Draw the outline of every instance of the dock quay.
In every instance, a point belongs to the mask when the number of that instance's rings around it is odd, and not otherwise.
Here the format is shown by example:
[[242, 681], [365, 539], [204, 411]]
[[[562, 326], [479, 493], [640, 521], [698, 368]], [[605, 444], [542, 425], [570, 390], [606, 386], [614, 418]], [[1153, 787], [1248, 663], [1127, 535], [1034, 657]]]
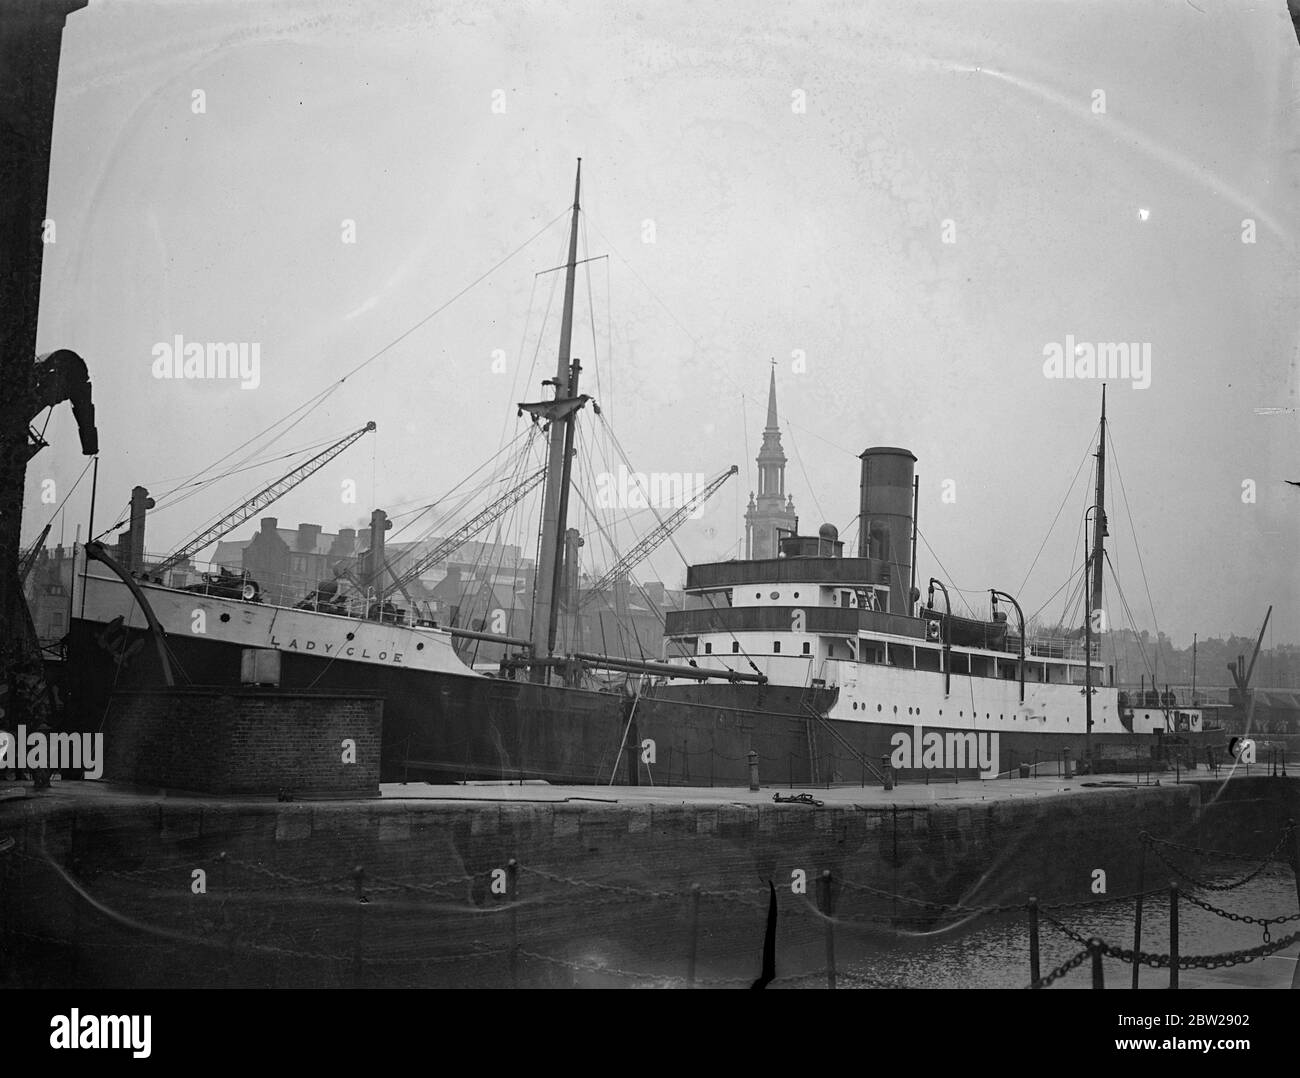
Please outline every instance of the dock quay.
[[[1293, 880], [1300, 779], [1263, 774], [1215, 777], [1203, 772], [1151, 781], [1050, 777], [872, 788], [555, 787], [542, 784], [385, 784], [376, 799], [301, 801], [179, 793], [65, 780], [44, 791], [0, 783], [0, 943], [6, 987], [746, 987], [758, 973], [772, 894], [777, 906], [777, 975], [771, 987], [912, 987], [856, 972], [866, 957], [903, 939], [917, 944], [959, 936], [981, 918], [999, 919], [1024, 951], [1008, 978], [1029, 983], [1027, 902], [1037, 899], [1045, 937], [1051, 922], [1067, 934], [1043, 945], [1042, 977], [1096, 912], [1147, 895], [1146, 954], [1168, 954], [1167, 916], [1152, 911], [1177, 881], [1184, 919], [1211, 907], [1271, 921], [1270, 951], [1246, 963], [1179, 969], [1179, 987], [1290, 987], [1300, 946]], [[1234, 889], [1196, 889], [1223, 856], [1237, 859], [1230, 872], [1272, 872], [1283, 909], [1234, 907]], [[1060, 987], [1089, 987], [1089, 963], [1077, 961]], [[1107, 987], [1129, 987], [1122, 962], [1108, 958]], [[1141, 987], [1168, 987], [1169, 969], [1146, 968]], [[1131, 934], [1103, 941], [1116, 949], [1133, 948]], [[1202, 955], [1188, 934], [1180, 955]]]

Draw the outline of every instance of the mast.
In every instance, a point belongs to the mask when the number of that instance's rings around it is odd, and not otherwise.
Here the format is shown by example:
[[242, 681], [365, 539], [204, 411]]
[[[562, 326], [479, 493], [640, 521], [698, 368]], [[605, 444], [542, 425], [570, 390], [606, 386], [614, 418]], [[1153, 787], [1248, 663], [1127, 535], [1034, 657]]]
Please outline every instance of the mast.
[[[1091, 555], [1093, 574], [1091, 596], [1085, 598], [1085, 624], [1084, 629], [1085, 651], [1085, 753], [1090, 774], [1092, 770], [1092, 668], [1092, 615], [1094, 610], [1102, 609], [1102, 571], [1104, 552], [1103, 539], [1108, 533], [1105, 522], [1104, 495], [1106, 424], [1105, 417], [1105, 384], [1103, 390], [1099, 443], [1097, 453], [1097, 474], [1095, 502], [1089, 511], [1095, 510], [1093, 542]], [[1105, 625], [1104, 613], [1101, 625]]]
[[1096, 513], [1094, 522], [1092, 578], [1092, 593], [1091, 610], [1099, 610], [1102, 606], [1103, 567], [1104, 561], [1104, 538], [1109, 535], [1106, 523], [1105, 504], [1105, 455], [1106, 433], [1105, 386], [1103, 383], [1102, 404], [1100, 426], [1100, 435], [1097, 453], [1097, 472], [1095, 496]]
[[[544, 491], [541, 542], [534, 586], [531, 635], [534, 659], [546, 658], [553, 653], [558, 615], [558, 596], [557, 582], [566, 520], [569, 459], [573, 441], [574, 408], [568, 408], [563, 416], [552, 414], [550, 423], [548, 463]], [[571, 397], [571, 345], [575, 283], [581, 166], [579, 157], [576, 174], [559, 349], [555, 379], [555, 405]], [[533, 680], [546, 680], [545, 667], [533, 667]]]

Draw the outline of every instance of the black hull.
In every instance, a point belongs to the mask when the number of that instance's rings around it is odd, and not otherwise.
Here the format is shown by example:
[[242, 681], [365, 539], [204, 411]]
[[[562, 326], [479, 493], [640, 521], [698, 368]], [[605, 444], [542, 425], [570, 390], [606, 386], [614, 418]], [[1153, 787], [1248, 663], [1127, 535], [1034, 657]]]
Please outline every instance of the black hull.
[[[823, 709], [834, 701], [834, 690], [810, 691], [774, 686], [708, 684], [657, 689], [636, 701], [619, 693], [329, 660], [317, 656], [281, 652], [282, 689], [372, 693], [384, 699], [381, 781], [543, 780], [564, 784], [745, 785], [750, 779], [750, 751], [756, 754], [762, 784], [877, 783], [894, 734], [912, 726], [814, 719], [805, 708]], [[158, 689], [165, 681], [148, 632], [134, 629], [106, 638], [103, 626], [74, 620], [68, 643], [65, 728], [100, 730], [114, 690]], [[240, 690], [240, 646], [188, 637], [168, 637], [182, 683]], [[1065, 749], [1076, 762], [1085, 752], [1083, 735], [1027, 734], [1002, 735], [995, 768], [1004, 774], [1030, 762], [1038, 775], [1062, 771]], [[1157, 739], [1131, 735], [1123, 738], [1094, 736], [1093, 745], [1105, 756], [1099, 770], [1147, 770]], [[1205, 758], [1200, 738], [1177, 749], [1185, 764]], [[968, 767], [937, 774], [974, 778], [978, 770]], [[926, 772], [905, 768], [900, 779], [924, 779]]]

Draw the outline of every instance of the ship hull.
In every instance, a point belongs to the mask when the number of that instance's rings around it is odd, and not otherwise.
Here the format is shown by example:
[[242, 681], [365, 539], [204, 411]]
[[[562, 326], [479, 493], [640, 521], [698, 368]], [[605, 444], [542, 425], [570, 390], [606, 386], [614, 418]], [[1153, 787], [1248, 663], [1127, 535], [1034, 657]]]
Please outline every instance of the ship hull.
[[[375, 694], [383, 700], [381, 781], [543, 780], [568, 784], [741, 785], [749, 783], [752, 751], [762, 785], [804, 785], [837, 782], [877, 782], [887, 761], [899, 780], [990, 777], [1030, 764], [1035, 774], [1059, 774], [1066, 758], [1081, 759], [1086, 747], [1083, 735], [961, 731], [975, 736], [924, 754], [926, 729], [908, 724], [814, 718], [832, 707], [836, 690], [747, 685], [657, 686], [635, 699], [619, 694], [433, 670], [401, 669], [369, 662], [338, 661], [316, 654], [280, 649], [280, 689]], [[101, 730], [114, 692], [161, 688], [166, 682], [149, 631], [121, 623], [74, 619], [69, 639], [68, 679], [64, 691], [74, 728]], [[168, 634], [168, 646], [181, 683], [241, 690], [242, 643]], [[1168, 745], [1149, 735], [1095, 735], [1091, 742], [1104, 770], [1145, 770], [1167, 753]]]

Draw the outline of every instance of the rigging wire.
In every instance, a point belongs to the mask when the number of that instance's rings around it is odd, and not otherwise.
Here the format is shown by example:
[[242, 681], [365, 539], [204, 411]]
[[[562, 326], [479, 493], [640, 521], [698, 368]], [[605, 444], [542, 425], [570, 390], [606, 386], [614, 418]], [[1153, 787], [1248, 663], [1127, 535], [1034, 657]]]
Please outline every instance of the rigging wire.
[[47, 525], [52, 527], [55, 520], [65, 511], [67, 503], [94, 462], [95, 457], [90, 457], [71, 487], [56, 506], [47, 521]]
[[[924, 535], [917, 527], [916, 533], [926, 547], [935, 562], [948, 580], [948, 589], [956, 592], [970, 615], [976, 617], [975, 611], [965, 599], [966, 589], [958, 588], [952, 581], [952, 577], [935, 552]], [[978, 594], [972, 590], [971, 594]]]
[[1071, 482], [1035, 556], [1016, 594], [1022, 593], [1047, 544], [1064, 508], [1067, 504], [1085, 464], [1091, 454], [1092, 439], [1085, 450], [1075, 474]]
[[[263, 451], [282, 438], [353, 376], [410, 336], [511, 260], [568, 214], [567, 208], [525, 241], [436, 308], [360, 362], [341, 377], [288, 413], [190, 477], [189, 482], [214, 469], [222, 463], [294, 416], [299, 417], [267, 443]], [[173, 490], [162, 496], [169, 497]]]

